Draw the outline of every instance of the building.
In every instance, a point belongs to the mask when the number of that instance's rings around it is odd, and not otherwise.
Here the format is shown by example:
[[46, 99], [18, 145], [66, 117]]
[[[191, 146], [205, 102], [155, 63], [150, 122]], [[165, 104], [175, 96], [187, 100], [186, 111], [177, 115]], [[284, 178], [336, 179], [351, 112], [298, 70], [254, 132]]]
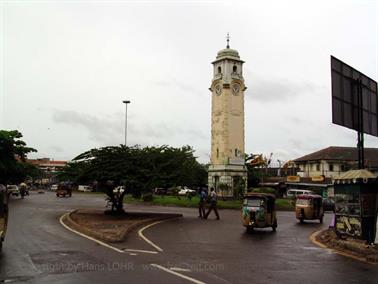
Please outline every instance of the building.
[[28, 159], [27, 162], [36, 166], [43, 171], [47, 173], [55, 173], [64, 167], [67, 163], [67, 161], [58, 161], [52, 160], [48, 158], [42, 158], [40, 159]]
[[[295, 166], [299, 169], [297, 174], [301, 177], [308, 178], [312, 178], [322, 176], [326, 178], [334, 178], [349, 170], [358, 168], [358, 149], [355, 147], [338, 147], [332, 146], [304, 156], [294, 160]], [[378, 148], [365, 148], [365, 168], [373, 173], [378, 174]]]
[[49, 158], [41, 158], [39, 159], [27, 159], [27, 162], [39, 168], [43, 173], [43, 177], [38, 182], [42, 184], [50, 184], [56, 182], [56, 175], [54, 175], [68, 163], [67, 161], [60, 161], [52, 160]]
[[236, 189], [246, 185], [247, 172], [245, 164], [244, 123], [244, 92], [246, 88], [243, 76], [243, 63], [237, 51], [229, 47], [229, 39], [227, 39], [227, 47], [218, 52], [216, 60], [212, 62], [213, 66], [213, 77], [210, 89], [212, 96], [211, 133], [211, 164], [208, 171], [208, 184], [210, 188], [213, 187], [220, 193], [225, 196], [233, 196]]

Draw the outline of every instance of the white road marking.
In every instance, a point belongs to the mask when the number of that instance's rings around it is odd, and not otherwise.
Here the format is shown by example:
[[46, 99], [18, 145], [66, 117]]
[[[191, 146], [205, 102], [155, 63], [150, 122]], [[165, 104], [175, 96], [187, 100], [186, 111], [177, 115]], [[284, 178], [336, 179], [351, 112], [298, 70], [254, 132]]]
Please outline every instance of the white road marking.
[[138, 252], [143, 253], [154, 254], [158, 254], [158, 252], [154, 251], [145, 250], [133, 249], [124, 249], [124, 251], [129, 252]]
[[148, 225], [142, 228], [138, 231], [138, 235], [144, 240], [156, 249], [157, 251], [162, 252], [163, 252], [163, 249], [162, 249], [147, 238], [143, 235], [143, 231], [148, 228], [155, 225], [165, 221], [167, 220], [160, 220], [162, 221], [158, 221]]
[[64, 223], [63, 220], [64, 217], [70, 213], [66, 213], [60, 217], [60, 223], [67, 229], [83, 237], [93, 241], [103, 246], [111, 249], [116, 251], [120, 253], [124, 253], [124, 251], [117, 248], [109, 245], [103, 242], [91, 237], [77, 231], [71, 228]]
[[187, 280], [194, 283], [199, 284], [206, 284], [206, 283], [185, 275], [179, 273], [171, 270], [162, 266], [161, 266], [157, 264], [149, 264], [152, 266], [174, 275]]
[[129, 253], [130, 256], [135, 256], [139, 254], [133, 253]]
[[171, 267], [170, 270], [174, 271], [187, 272], [191, 272], [191, 270], [189, 269], [177, 267]]

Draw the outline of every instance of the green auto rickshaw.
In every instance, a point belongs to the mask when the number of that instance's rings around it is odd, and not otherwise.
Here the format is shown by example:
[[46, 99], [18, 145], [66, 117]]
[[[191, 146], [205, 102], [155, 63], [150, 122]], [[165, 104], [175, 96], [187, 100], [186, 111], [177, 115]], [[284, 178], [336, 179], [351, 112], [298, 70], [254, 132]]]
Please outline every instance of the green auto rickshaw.
[[3, 242], [5, 237], [7, 227], [8, 215], [8, 193], [6, 188], [4, 185], [0, 184], [0, 250], [1, 252]]
[[275, 197], [273, 194], [257, 193], [247, 193], [244, 197], [242, 212], [242, 220], [243, 226], [245, 226], [248, 232], [252, 231], [256, 228], [262, 228], [271, 227], [273, 231], [276, 231], [277, 226], [277, 222], [275, 206]]

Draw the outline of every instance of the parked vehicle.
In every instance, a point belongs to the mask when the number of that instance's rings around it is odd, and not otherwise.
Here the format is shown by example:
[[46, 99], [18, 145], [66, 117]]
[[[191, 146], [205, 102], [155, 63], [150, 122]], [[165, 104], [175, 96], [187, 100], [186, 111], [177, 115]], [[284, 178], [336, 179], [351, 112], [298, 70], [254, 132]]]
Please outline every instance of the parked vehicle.
[[78, 191], [87, 192], [92, 192], [93, 190], [94, 189], [90, 186], [86, 185], [79, 185], [78, 187]]
[[277, 222], [275, 206], [275, 197], [273, 194], [257, 193], [247, 193], [244, 197], [242, 212], [242, 222], [244, 227], [246, 227], [247, 231], [250, 232], [254, 230], [254, 228], [262, 228], [271, 227], [273, 231], [276, 231], [277, 226]]
[[72, 195], [72, 186], [68, 184], [66, 184], [62, 183], [64, 184], [60, 184], [59, 183], [58, 188], [56, 192], [56, 196], [58, 197], [62, 196], [64, 197], [68, 196], [71, 197]]
[[20, 191], [17, 185], [8, 185], [7, 188], [9, 193], [13, 196], [18, 196], [20, 195]]
[[182, 196], [185, 195], [195, 195], [196, 193], [196, 191], [185, 186], [183, 187], [178, 191], [178, 195]]
[[52, 191], [56, 191], [58, 189], [58, 185], [57, 184], [53, 184], [52, 186], [51, 184], [50, 190]]
[[287, 192], [287, 197], [293, 198], [294, 196], [294, 198], [300, 195], [305, 195], [314, 194], [314, 192], [310, 190], [296, 189], [289, 189]]
[[167, 195], [167, 189], [163, 188], [156, 188], [153, 190], [153, 194], [158, 195]]
[[306, 220], [314, 220], [318, 219], [321, 223], [323, 222], [324, 210], [323, 212], [322, 201], [322, 197], [319, 195], [301, 195], [297, 196], [295, 209], [296, 213], [296, 218], [302, 223]]
[[1, 252], [3, 242], [6, 234], [7, 229], [8, 215], [8, 192], [5, 186], [1, 184], [0, 185], [0, 250]]

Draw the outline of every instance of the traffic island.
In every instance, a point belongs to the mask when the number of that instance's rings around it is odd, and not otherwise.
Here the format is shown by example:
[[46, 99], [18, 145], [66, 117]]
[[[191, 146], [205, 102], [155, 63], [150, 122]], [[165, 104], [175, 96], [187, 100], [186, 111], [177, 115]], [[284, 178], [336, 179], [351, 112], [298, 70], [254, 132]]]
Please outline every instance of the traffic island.
[[338, 237], [333, 229], [329, 229], [317, 232], [311, 237], [313, 242], [322, 247], [330, 249], [342, 255], [354, 258], [355, 259], [373, 264], [378, 264], [378, 248], [375, 246], [367, 244], [366, 241], [350, 238], [349, 237], [343, 238]]
[[115, 216], [104, 214], [104, 211], [96, 210], [79, 209], [67, 214], [66, 214], [62, 221], [72, 229], [86, 235], [99, 240], [110, 243], [115, 243], [124, 241], [132, 230], [138, 227], [159, 221], [175, 218], [182, 217], [182, 214], [139, 212], [128, 212], [124, 214]]

